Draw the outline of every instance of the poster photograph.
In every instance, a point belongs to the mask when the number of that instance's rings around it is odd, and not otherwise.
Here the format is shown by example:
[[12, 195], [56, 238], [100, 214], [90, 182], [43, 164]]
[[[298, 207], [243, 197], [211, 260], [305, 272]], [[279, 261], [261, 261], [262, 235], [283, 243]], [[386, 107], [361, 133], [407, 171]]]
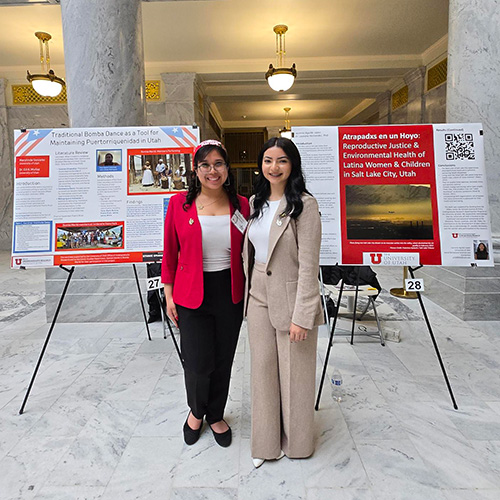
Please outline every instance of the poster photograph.
[[94, 250], [119, 248], [123, 248], [124, 242], [124, 221], [120, 222], [110, 222], [104, 223], [100, 222], [90, 223], [70, 223], [56, 224], [56, 233], [57, 237], [55, 247], [55, 251], [63, 251], [79, 249]]
[[12, 267], [39, 267], [146, 262], [160, 260], [163, 248], [163, 223], [170, 196], [187, 188], [186, 176], [190, 173], [193, 150], [199, 142], [198, 129], [190, 126], [173, 127], [140, 127], [16, 130], [14, 139], [15, 169]]
[[128, 194], [131, 195], [153, 193], [173, 193], [183, 191], [187, 189], [187, 180], [191, 171], [192, 159], [191, 153], [192, 149], [188, 148], [174, 149], [170, 148], [161, 150], [157, 149], [150, 150], [146, 149], [128, 150], [128, 157], [129, 172], [128, 183]]

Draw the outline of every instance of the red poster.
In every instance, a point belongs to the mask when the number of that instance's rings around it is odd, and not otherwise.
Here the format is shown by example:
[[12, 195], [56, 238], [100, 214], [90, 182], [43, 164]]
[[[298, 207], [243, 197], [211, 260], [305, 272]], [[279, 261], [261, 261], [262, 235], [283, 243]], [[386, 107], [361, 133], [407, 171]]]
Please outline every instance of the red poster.
[[433, 129], [431, 125], [425, 126], [381, 126], [369, 127], [339, 127], [339, 166], [342, 249], [342, 264], [358, 264], [363, 261], [363, 254], [376, 252], [397, 254], [412, 252], [420, 254], [421, 262], [432, 265], [441, 265], [441, 257], [433, 141]]
[[49, 178], [49, 156], [18, 156], [16, 159], [16, 165], [15, 174], [16, 178], [23, 178], [42, 177]]
[[54, 265], [58, 266], [61, 265], [84, 265], [107, 264], [117, 264], [142, 262], [142, 252], [128, 252], [126, 253], [103, 253], [99, 254], [59, 255], [54, 256]]

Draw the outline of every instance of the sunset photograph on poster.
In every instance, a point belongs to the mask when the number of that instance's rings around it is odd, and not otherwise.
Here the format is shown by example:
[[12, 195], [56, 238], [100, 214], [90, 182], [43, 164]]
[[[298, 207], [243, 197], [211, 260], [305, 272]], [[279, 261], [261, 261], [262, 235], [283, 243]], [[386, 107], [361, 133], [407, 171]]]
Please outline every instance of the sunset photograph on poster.
[[372, 185], [345, 185], [347, 240], [433, 240], [433, 223], [430, 185], [406, 184], [388, 184]]

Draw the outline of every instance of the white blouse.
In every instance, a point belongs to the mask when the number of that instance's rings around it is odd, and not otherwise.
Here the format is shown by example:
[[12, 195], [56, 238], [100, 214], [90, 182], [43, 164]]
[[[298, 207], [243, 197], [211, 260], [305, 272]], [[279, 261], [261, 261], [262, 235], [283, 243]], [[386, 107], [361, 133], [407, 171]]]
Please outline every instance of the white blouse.
[[214, 272], [229, 269], [231, 265], [230, 217], [230, 215], [210, 216], [205, 216], [199, 215], [198, 217], [202, 230], [203, 264], [203, 270], [207, 272]]
[[272, 224], [275, 218], [276, 213], [281, 200], [271, 201], [267, 200], [268, 205], [264, 204], [261, 217], [252, 221], [249, 229], [248, 236], [255, 249], [255, 261], [261, 263], [267, 263], [269, 244], [269, 235]]

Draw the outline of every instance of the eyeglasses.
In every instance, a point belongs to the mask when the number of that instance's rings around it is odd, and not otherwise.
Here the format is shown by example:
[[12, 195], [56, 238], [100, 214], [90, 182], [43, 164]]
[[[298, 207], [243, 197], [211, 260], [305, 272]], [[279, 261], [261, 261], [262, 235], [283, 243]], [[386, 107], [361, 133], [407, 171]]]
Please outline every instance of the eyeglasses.
[[219, 172], [223, 171], [227, 166], [228, 165], [224, 162], [216, 162], [215, 164], [211, 165], [207, 163], [202, 163], [198, 164], [197, 168], [201, 170], [202, 172], [206, 173], [210, 172], [212, 168], [216, 171]]

